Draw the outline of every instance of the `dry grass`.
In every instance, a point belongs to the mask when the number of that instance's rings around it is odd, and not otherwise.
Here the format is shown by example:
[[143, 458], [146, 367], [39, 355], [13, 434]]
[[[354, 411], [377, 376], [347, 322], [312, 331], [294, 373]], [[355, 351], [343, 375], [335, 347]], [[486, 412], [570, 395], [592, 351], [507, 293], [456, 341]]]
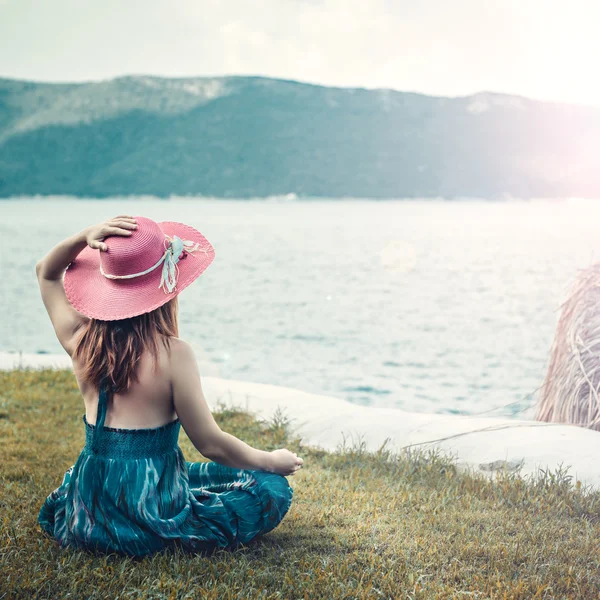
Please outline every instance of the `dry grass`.
[[[287, 598], [413, 598], [417, 599], [458, 598], [502, 599], [579, 598], [588, 600], [600, 597], [600, 494], [573, 486], [569, 474], [559, 471], [526, 481], [512, 474], [501, 474], [495, 482], [457, 472], [451, 461], [434, 452], [392, 456], [384, 452], [368, 454], [360, 444], [328, 454], [289, 439], [284, 419], [269, 423], [259, 422], [243, 412], [221, 410], [215, 414], [222, 428], [265, 450], [285, 444], [305, 457], [305, 469], [289, 480], [295, 490], [293, 507], [278, 528], [261, 539], [234, 552], [219, 551], [208, 557], [169, 552], [140, 560], [62, 550], [41, 534], [35, 518], [44, 497], [60, 483], [62, 474], [75, 460], [83, 444], [82, 403], [71, 371], [24, 371], [0, 372], [0, 599], [39, 598], [149, 598], [155, 599], [212, 598], [216, 599]], [[188, 460], [201, 459], [183, 434], [179, 442]]]
[[600, 431], [600, 263], [596, 263], [579, 272], [570, 295], [563, 306], [552, 347], [549, 366], [539, 397], [535, 418], [542, 421], [572, 424]]

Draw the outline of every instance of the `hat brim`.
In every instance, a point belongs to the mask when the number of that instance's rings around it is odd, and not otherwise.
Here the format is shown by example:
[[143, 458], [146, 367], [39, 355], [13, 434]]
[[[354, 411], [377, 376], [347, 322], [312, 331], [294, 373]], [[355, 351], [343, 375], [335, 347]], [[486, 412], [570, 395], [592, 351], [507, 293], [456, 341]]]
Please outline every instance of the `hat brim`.
[[130, 279], [118, 280], [107, 278], [100, 271], [100, 250], [86, 246], [66, 270], [64, 277], [64, 288], [68, 300], [77, 311], [91, 318], [108, 321], [125, 319], [147, 313], [158, 308], [176, 296], [202, 274], [214, 259], [214, 249], [202, 233], [190, 226], [176, 222], [158, 222], [160, 229], [171, 237], [176, 235], [183, 240], [190, 240], [198, 243], [201, 249], [189, 254], [185, 251], [177, 264], [178, 272], [176, 288], [168, 294], [159, 286], [162, 270], [162, 265], [145, 275]]

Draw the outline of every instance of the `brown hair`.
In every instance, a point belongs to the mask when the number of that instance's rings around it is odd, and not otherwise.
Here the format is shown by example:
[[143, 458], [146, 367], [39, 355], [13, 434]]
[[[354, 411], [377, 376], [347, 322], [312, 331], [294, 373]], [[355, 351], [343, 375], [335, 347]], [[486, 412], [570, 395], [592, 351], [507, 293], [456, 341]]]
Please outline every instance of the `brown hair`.
[[150, 352], [156, 369], [159, 356], [159, 340], [170, 349], [170, 337], [178, 337], [178, 301], [176, 296], [168, 302], [151, 312], [125, 319], [108, 321], [91, 319], [84, 325], [77, 341], [73, 356], [82, 365], [81, 378], [98, 386], [103, 380], [112, 386], [113, 393], [121, 393], [128, 390], [131, 384], [138, 381], [137, 370], [138, 362], [146, 349]]

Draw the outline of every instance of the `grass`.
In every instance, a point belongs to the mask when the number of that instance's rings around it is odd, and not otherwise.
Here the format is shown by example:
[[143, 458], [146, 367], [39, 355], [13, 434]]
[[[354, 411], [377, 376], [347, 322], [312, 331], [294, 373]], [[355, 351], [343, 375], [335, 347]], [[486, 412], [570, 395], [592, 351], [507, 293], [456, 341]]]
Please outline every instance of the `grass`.
[[[443, 599], [448, 598], [512, 599], [582, 598], [588, 600], [600, 597], [600, 494], [575, 484], [563, 469], [525, 480], [511, 473], [501, 473], [495, 481], [458, 472], [451, 459], [432, 451], [392, 455], [386, 452], [368, 453], [360, 442], [329, 454], [303, 445], [301, 440], [291, 439], [284, 414], [268, 422], [259, 421], [244, 412], [220, 407], [214, 414], [222, 428], [262, 449], [286, 446], [304, 457], [304, 469], [289, 480], [295, 491], [292, 507], [278, 528], [256, 541], [233, 552], [220, 550], [208, 557], [171, 551], [140, 560], [61, 549], [39, 531], [36, 513], [47, 494], [60, 484], [63, 472], [74, 463], [83, 444], [83, 405], [72, 371], [26, 370], [0, 371], [0, 599], [43, 598], [251, 599], [294, 598], [304, 599], [385, 598]], [[180, 443], [187, 460], [203, 460], [182, 432]]]

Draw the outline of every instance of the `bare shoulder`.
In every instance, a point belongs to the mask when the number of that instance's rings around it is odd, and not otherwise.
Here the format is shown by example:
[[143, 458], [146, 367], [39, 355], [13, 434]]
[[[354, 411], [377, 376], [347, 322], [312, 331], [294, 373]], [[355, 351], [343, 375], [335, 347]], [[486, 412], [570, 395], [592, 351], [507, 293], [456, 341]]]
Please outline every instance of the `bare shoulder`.
[[199, 369], [195, 353], [191, 345], [187, 342], [179, 338], [171, 338], [169, 358], [171, 378], [174, 386], [184, 386], [188, 380], [193, 381], [197, 383], [200, 378]]
[[195, 354], [191, 345], [183, 339], [172, 337], [170, 340], [170, 355], [171, 361], [174, 366], [181, 362], [192, 361], [196, 362]]

